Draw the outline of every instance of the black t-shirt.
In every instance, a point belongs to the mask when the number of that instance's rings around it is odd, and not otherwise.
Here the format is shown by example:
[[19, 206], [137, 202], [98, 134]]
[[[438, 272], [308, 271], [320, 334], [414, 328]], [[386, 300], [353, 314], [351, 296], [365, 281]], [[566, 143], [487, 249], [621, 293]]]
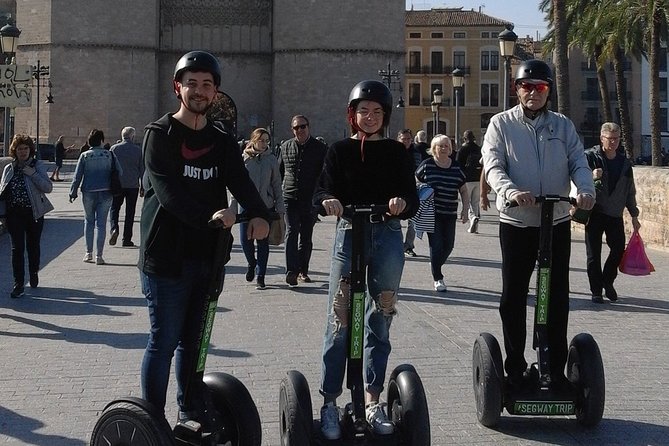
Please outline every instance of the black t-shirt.
[[625, 160], [625, 156], [619, 153], [612, 159], [605, 158], [607, 165], [609, 180], [608, 182], [609, 194], [611, 194], [615, 188], [618, 181], [621, 175], [623, 166]]

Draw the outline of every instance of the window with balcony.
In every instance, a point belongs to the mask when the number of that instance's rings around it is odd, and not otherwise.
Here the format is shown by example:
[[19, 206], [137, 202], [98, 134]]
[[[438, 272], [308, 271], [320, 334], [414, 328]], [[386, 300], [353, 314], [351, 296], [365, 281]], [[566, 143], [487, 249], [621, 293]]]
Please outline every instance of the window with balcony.
[[491, 50], [489, 51], [481, 51], [481, 71], [499, 71], [499, 51]]
[[443, 51], [433, 51], [431, 54], [431, 72], [434, 74], [441, 74], [443, 71]]
[[409, 54], [409, 70], [408, 70], [410, 74], [421, 74], [421, 51], [410, 51]]
[[454, 51], [453, 56], [453, 68], [464, 68], [466, 65], [465, 51]]
[[409, 83], [409, 106], [420, 106], [420, 93], [421, 87], [420, 89], [421, 84], [419, 83]]
[[499, 107], [499, 85], [495, 83], [485, 83], [481, 85], [481, 106], [486, 107]]

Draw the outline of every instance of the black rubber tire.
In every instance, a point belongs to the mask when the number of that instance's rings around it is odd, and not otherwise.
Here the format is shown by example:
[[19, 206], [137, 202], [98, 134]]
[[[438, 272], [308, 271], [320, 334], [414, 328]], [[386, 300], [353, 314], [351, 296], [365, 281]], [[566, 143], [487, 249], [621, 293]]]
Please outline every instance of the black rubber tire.
[[495, 427], [499, 421], [503, 406], [503, 380], [504, 376], [500, 346], [494, 336], [484, 332], [479, 335], [474, 344], [472, 361], [473, 385], [478, 420], [484, 427]]
[[412, 366], [400, 365], [391, 375], [388, 385], [387, 399], [388, 405], [388, 416], [395, 423], [396, 429], [399, 434], [400, 444], [416, 446], [429, 446], [431, 442], [429, 413], [426, 395], [421, 379]]
[[128, 445], [147, 446], [174, 446], [174, 441], [171, 428], [164, 417], [159, 417], [141, 405], [128, 401], [117, 401], [109, 404], [104, 410], [95, 425], [91, 437], [90, 446], [124, 446]]
[[576, 413], [577, 420], [581, 425], [589, 427], [597, 425], [602, 419], [605, 403], [605, 377], [603, 363], [600, 350], [594, 338], [589, 333], [580, 333], [573, 338], [569, 347], [567, 362], [567, 377], [577, 390]]
[[299, 371], [291, 370], [286, 375], [280, 383], [279, 402], [280, 419], [279, 422], [281, 446], [306, 446], [311, 444], [312, 434], [312, 429], [314, 424], [310, 391], [308, 383], [306, 379]]
[[219, 414], [225, 430], [227, 440], [234, 446], [260, 446], [262, 442], [262, 431], [260, 419], [257, 408], [250, 394], [244, 384], [232, 375], [219, 372], [205, 374], [203, 380], [209, 391], [215, 407]]

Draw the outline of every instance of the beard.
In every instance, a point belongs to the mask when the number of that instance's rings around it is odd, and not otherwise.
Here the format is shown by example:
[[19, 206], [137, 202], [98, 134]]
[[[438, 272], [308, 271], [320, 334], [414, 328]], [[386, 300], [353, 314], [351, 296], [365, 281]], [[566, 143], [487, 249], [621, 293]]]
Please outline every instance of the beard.
[[202, 98], [189, 98], [186, 104], [188, 109], [192, 112], [203, 115], [207, 112], [212, 105], [213, 101], [206, 101], [199, 100]]

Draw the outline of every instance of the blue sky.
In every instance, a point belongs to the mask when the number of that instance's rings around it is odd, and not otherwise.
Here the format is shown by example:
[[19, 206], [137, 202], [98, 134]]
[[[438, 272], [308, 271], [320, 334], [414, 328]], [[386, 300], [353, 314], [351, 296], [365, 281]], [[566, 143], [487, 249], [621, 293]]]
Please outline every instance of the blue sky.
[[524, 2], [512, 2], [508, 0], [484, 0], [472, 1], [456, 0], [456, 2], [448, 2], [436, 0], [406, 0], [406, 8], [410, 10], [413, 3], [414, 9], [447, 8], [463, 7], [463, 9], [468, 10], [472, 9], [477, 10], [481, 7], [481, 12], [487, 15], [513, 22], [515, 25], [514, 32], [521, 37], [528, 35], [536, 39], [538, 32], [540, 38], [545, 37], [547, 24], [544, 20], [544, 14], [538, 10], [539, 1], [535, 0]]

